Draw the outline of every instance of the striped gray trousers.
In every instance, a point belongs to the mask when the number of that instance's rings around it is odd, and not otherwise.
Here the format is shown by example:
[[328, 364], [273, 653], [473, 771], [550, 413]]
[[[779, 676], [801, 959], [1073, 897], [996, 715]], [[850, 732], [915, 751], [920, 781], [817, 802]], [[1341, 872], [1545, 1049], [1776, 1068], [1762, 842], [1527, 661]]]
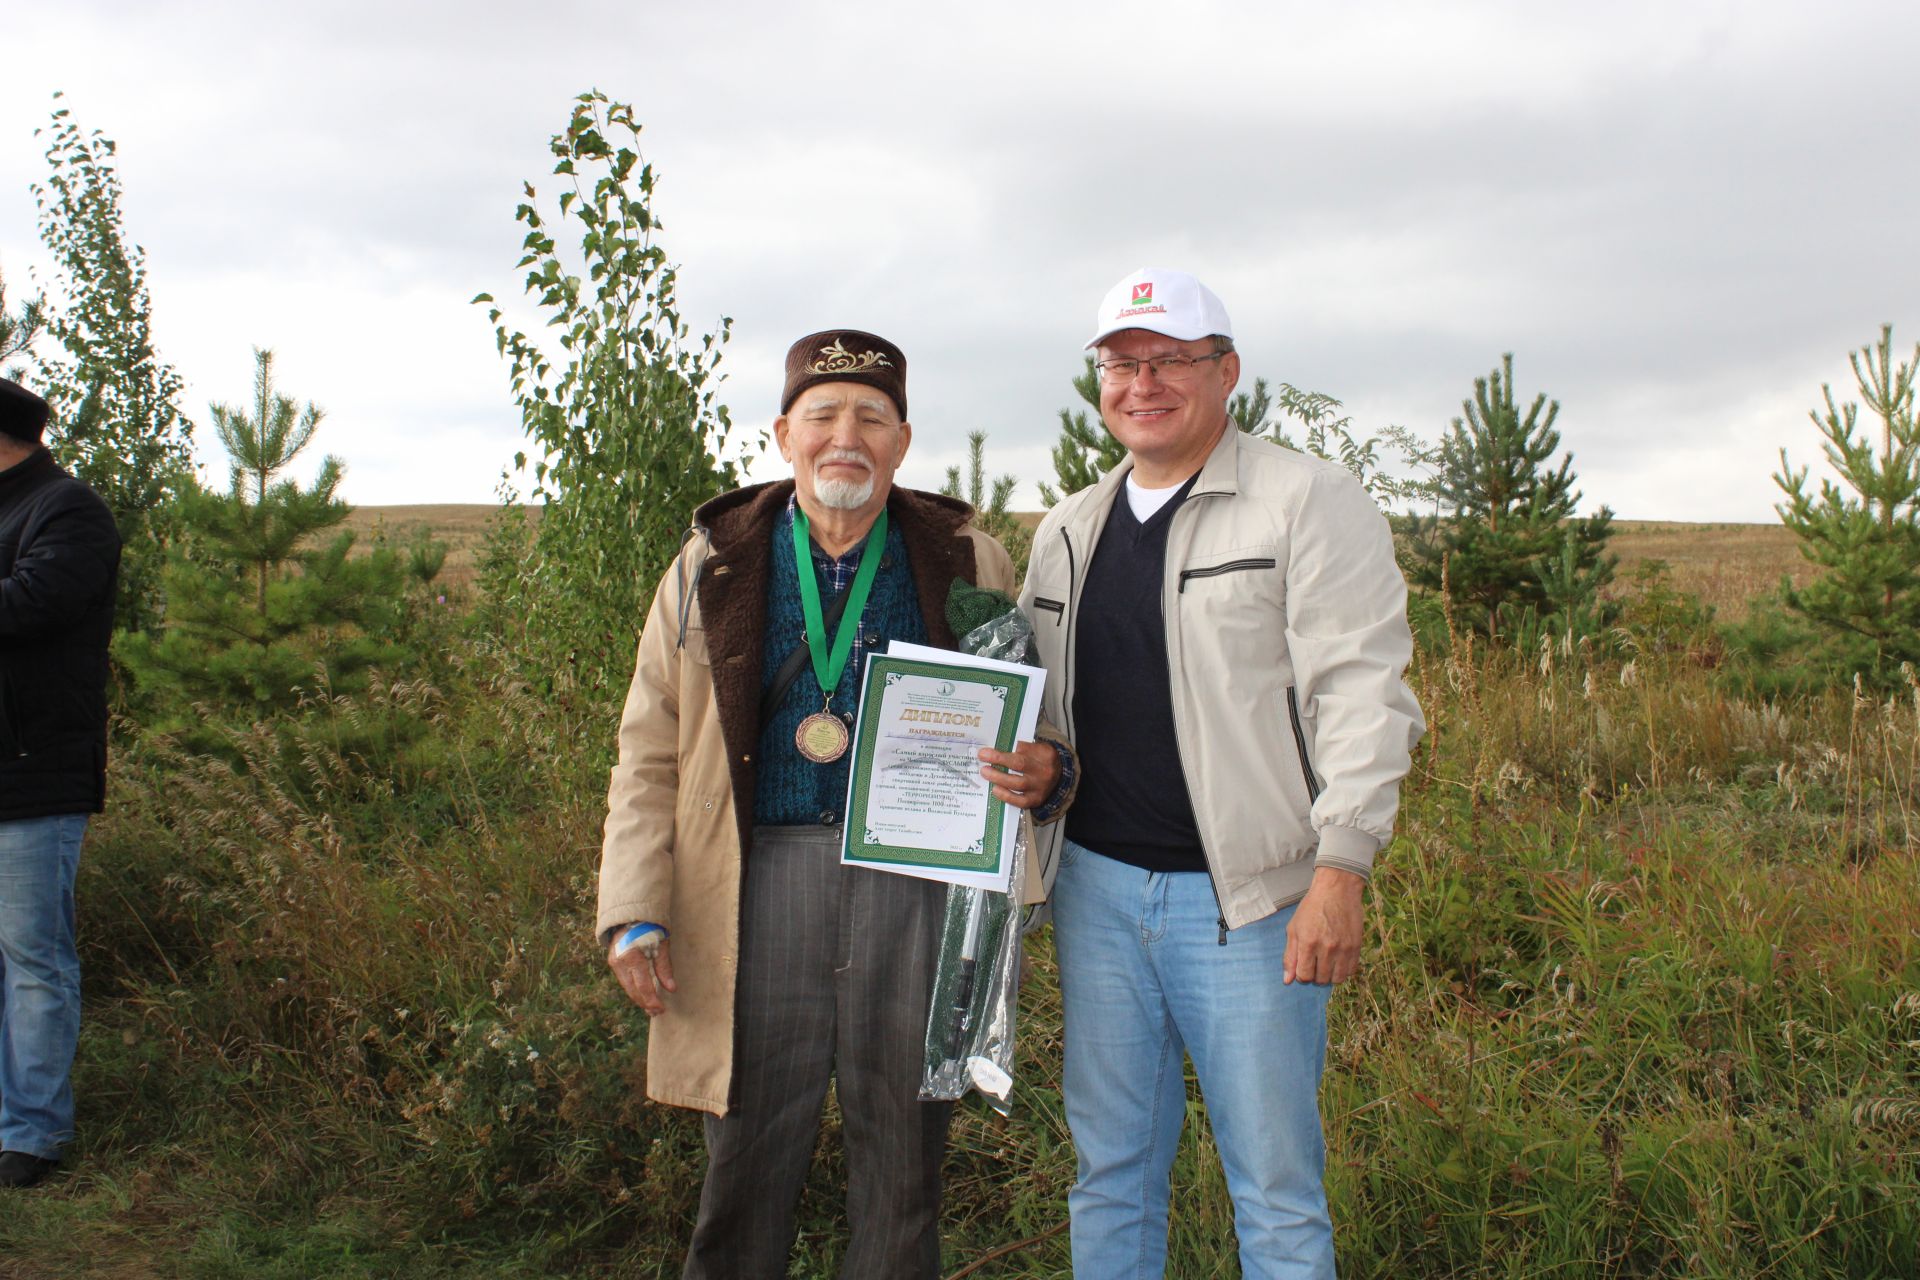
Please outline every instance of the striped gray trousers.
[[755, 827], [743, 883], [732, 1108], [727, 1115], [704, 1120], [709, 1166], [682, 1280], [779, 1280], [787, 1276], [796, 1207], [807, 1175], [829, 1078], [833, 1079], [842, 1117], [848, 1179], [846, 1210], [850, 1236], [841, 1274], [845, 1280], [906, 1280], [939, 1275], [940, 1170], [951, 1107], [918, 1100], [928, 1007], [947, 891], [944, 884], [839, 864], [840, 826]]

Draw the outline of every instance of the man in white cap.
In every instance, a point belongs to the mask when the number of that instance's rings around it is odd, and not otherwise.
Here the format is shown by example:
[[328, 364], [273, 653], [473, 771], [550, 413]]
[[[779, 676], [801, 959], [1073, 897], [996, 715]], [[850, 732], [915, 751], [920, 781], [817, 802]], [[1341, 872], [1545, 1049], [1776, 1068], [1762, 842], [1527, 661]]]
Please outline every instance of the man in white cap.
[[1400, 783], [1425, 724], [1402, 674], [1412, 654], [1404, 591], [1385, 518], [1347, 470], [1236, 431], [1226, 409], [1240, 369], [1221, 300], [1188, 273], [1145, 268], [1121, 281], [1102, 302], [1093, 339], [1103, 420], [1129, 455], [1098, 483], [1055, 506], [1036, 533], [1022, 604], [1035, 620], [1048, 679], [1044, 714], [1071, 735], [1082, 774], [1067, 821], [1043, 832], [1040, 862], [1050, 877], [1065, 1019], [1065, 1102], [1079, 1166], [1070, 1201], [1075, 1274], [1100, 1277], [1161, 1275], [1165, 1265], [1170, 1171], [1185, 1111], [1183, 1056], [1192, 1056], [1233, 1200], [1243, 1276], [1333, 1277], [1318, 1096], [1331, 987], [1354, 974], [1362, 941], [1364, 884], [1392, 826]]

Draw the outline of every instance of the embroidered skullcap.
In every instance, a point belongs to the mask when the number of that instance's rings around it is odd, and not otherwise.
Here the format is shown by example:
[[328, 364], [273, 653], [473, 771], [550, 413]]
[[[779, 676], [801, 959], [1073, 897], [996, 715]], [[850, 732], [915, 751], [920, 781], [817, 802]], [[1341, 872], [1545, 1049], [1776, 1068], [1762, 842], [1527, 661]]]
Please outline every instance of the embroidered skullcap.
[[786, 357], [786, 379], [781, 402], [781, 414], [786, 413], [796, 398], [807, 388], [820, 382], [847, 381], [873, 386], [890, 396], [904, 421], [907, 415], [905, 355], [893, 343], [870, 333], [846, 328], [813, 333], [794, 342]]

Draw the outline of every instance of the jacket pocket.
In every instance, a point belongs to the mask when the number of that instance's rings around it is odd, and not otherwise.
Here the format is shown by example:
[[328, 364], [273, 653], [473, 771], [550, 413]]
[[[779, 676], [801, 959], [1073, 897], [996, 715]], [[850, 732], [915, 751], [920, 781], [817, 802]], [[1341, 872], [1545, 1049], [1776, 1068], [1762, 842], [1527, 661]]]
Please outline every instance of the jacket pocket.
[[1182, 570], [1179, 576], [1179, 592], [1184, 593], [1190, 580], [1208, 578], [1243, 571], [1269, 570], [1277, 567], [1277, 559], [1273, 557], [1249, 557], [1201, 567]]
[[1301, 771], [1303, 775], [1310, 803], [1316, 801], [1321, 789], [1311, 765], [1307, 740], [1299, 710], [1296, 686], [1290, 685], [1284, 690], [1289, 721]]
[[1039, 612], [1047, 612], [1053, 615], [1052, 621], [1055, 626], [1061, 625], [1064, 618], [1064, 602], [1057, 600], [1036, 596], [1032, 600], [1033, 609]]
[[707, 633], [703, 626], [689, 626], [685, 632], [681, 647], [684, 657], [701, 666], [711, 666], [711, 661]]

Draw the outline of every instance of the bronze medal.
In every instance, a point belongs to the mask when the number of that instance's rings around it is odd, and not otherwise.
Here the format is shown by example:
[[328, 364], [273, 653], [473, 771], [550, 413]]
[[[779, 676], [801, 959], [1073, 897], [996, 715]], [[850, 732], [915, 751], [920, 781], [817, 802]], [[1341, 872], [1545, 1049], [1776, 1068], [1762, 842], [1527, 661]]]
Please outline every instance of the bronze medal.
[[823, 764], [835, 761], [846, 752], [850, 738], [846, 725], [839, 717], [826, 711], [811, 714], [801, 721], [795, 732], [796, 747], [802, 756], [811, 762]]

